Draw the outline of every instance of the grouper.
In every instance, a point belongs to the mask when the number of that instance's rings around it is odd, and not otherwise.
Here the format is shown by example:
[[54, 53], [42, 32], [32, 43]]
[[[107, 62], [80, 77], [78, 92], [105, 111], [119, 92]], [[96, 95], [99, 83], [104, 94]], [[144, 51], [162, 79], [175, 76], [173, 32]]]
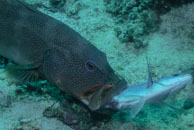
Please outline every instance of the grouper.
[[19, 81], [23, 83], [34, 81], [38, 79], [45, 79], [59, 87], [63, 91], [73, 96], [88, 106], [92, 110], [96, 110], [111, 100], [116, 95], [127, 86], [126, 81], [121, 77], [115, 74], [114, 70], [112, 69], [107, 60], [106, 54], [98, 49], [78, 33], [63, 23], [39, 11], [23, 2], [17, 0], [9, 2], [5, 0], [0, 0], [0, 55], [12, 61], [15, 65], [6, 67], [7, 73], [15, 77]]

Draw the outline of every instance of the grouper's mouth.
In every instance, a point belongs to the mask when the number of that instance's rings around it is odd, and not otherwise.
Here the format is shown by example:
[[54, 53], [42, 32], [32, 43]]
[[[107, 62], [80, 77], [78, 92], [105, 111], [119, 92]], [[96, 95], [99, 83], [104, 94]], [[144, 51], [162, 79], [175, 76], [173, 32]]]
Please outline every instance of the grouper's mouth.
[[114, 88], [114, 83], [113, 83], [109, 85], [102, 84], [98, 84], [94, 86], [89, 90], [84, 93], [85, 98], [86, 97], [89, 97], [90, 96], [94, 93], [99, 89], [104, 88], [103, 92], [102, 93], [104, 96], [105, 92], [109, 91], [113, 86]]
[[[90, 89], [85, 92], [81, 97], [81, 101], [85, 104], [92, 110], [96, 110], [98, 109], [103, 105], [109, 101], [116, 95], [118, 94], [121, 89], [124, 89], [122, 88], [126, 85], [123, 84], [123, 80], [120, 80], [116, 82], [112, 82], [105, 84], [99, 84], [95, 85]], [[124, 83], [126, 83], [125, 81]]]
[[99, 94], [101, 95], [97, 95], [102, 97], [115, 86], [114, 85], [113, 83], [111, 84], [106, 84], [108, 85], [103, 84], [99, 84], [95, 85], [90, 89], [83, 94], [81, 98], [81, 102], [82, 100], [86, 105], [90, 105], [89, 104], [91, 100], [92, 96], [94, 96], [94, 95], [98, 90], [103, 89], [103, 91]]

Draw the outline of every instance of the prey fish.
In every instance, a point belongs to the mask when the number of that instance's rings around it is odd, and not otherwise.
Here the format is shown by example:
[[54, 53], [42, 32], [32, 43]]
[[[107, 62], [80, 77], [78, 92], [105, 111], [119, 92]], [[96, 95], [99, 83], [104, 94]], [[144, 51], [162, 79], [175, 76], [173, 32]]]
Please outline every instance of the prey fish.
[[[193, 82], [193, 76], [190, 74], [179, 74], [181, 75], [176, 75], [167, 77], [156, 81], [149, 81], [153, 79], [150, 77], [148, 77], [148, 79], [147, 83], [131, 86], [125, 89], [119, 94], [117, 96], [113, 97], [112, 101], [111, 101], [107, 104], [106, 104], [104, 108], [112, 109], [117, 110], [130, 109], [131, 116], [132, 118], [136, 116], [140, 111], [143, 107], [145, 103], [154, 102], [159, 102], [163, 103], [163, 100], [167, 98], [167, 97], [176, 93], [184, 88]], [[151, 76], [150, 72], [148, 71], [148, 76]], [[148, 70], [149, 70], [149, 64], [148, 66]]]
[[29, 82], [36, 81], [39, 79], [45, 79], [59, 87], [60, 89], [78, 99], [85, 104], [92, 110], [96, 110], [108, 102], [124, 88], [128, 85], [125, 80], [116, 74], [109, 64], [105, 53], [101, 51], [84, 38], [77, 32], [72, 29], [68, 26], [61, 22], [41, 12], [21, 1], [17, 0], [0, 0], [0, 55], [12, 61], [15, 65], [7, 67], [7, 73], [12, 77], [16, 77], [17, 81], [24, 83]]

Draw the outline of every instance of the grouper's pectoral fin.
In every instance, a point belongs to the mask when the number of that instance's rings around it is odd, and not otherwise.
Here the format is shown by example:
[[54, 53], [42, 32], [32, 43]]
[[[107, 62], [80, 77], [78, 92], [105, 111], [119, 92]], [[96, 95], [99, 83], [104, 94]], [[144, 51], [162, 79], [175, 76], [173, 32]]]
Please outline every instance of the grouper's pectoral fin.
[[12, 65], [7, 67], [5, 71], [9, 78], [15, 82], [18, 83], [23, 83], [34, 82], [38, 80], [39, 78], [40, 77], [38, 72], [37, 69], [40, 66], [37, 64], [32, 64], [28, 65]]

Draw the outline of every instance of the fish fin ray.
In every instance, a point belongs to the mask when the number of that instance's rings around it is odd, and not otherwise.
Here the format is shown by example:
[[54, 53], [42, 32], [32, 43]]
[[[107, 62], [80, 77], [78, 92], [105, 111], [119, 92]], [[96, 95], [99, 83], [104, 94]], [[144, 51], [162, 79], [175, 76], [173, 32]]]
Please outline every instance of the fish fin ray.
[[152, 76], [150, 71], [150, 67], [149, 62], [147, 56], [146, 57], [147, 67], [148, 75], [147, 88], [149, 88], [153, 85], [153, 81]]
[[134, 118], [140, 111], [143, 107], [145, 103], [145, 100], [143, 96], [142, 99], [136, 104], [131, 107], [130, 112], [132, 118]]
[[166, 106], [171, 108], [182, 113], [184, 111], [180, 109], [173, 106], [172, 105], [165, 102], [161, 100], [162, 101], [158, 101], [161, 103]]
[[37, 66], [35, 65], [10, 65], [12, 66], [8, 66], [5, 71], [9, 78], [15, 82], [17, 83], [21, 83], [36, 82], [39, 78], [40, 77], [38, 72], [37, 70]]

